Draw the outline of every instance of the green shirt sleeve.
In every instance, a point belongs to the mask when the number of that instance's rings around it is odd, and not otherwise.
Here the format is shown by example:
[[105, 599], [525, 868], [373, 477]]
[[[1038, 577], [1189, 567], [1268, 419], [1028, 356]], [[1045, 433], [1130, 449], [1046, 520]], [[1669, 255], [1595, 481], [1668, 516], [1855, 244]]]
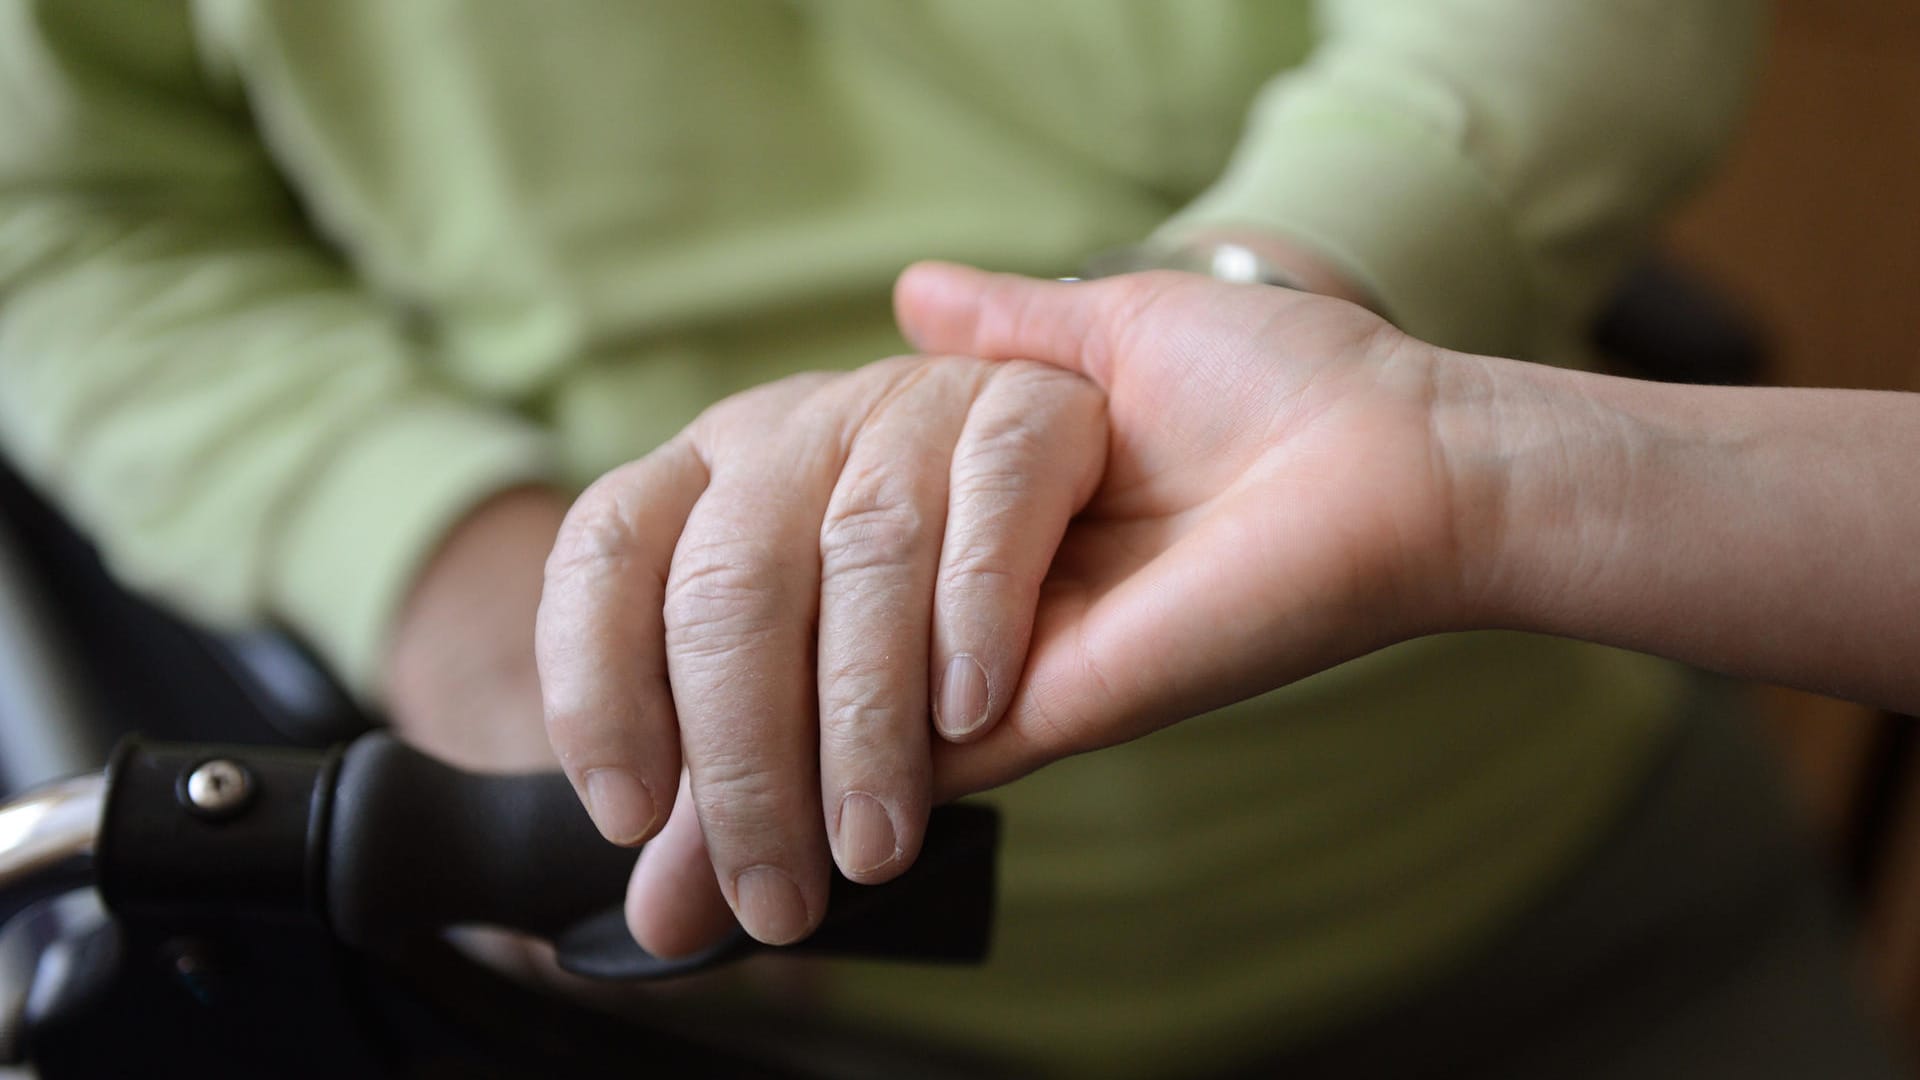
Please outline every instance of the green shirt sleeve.
[[1320, 45], [1308, 64], [1269, 83], [1254, 108], [1245, 137], [1223, 179], [1165, 227], [1163, 236], [1225, 226], [1265, 227], [1308, 243], [1367, 286], [1401, 327], [1429, 341], [1478, 352], [1537, 357], [1555, 352], [1593, 311], [1657, 216], [1704, 173], [1726, 142], [1744, 101], [1765, 24], [1762, 0], [1324, 0], [1316, 7]]
[[515, 417], [459, 400], [435, 385], [396, 313], [372, 297], [306, 227], [240, 109], [222, 103], [197, 62], [191, 22], [183, 3], [0, 2], [0, 448], [83, 525], [124, 579], [218, 626], [277, 620], [306, 638], [361, 693], [376, 689], [386, 628], [418, 565], [443, 530], [489, 492], [547, 475], [544, 437]]

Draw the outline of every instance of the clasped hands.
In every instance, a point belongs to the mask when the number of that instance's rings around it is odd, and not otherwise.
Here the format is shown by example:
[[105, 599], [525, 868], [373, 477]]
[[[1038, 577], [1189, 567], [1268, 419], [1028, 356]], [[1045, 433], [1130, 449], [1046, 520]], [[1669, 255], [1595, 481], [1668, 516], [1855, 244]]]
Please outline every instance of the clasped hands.
[[830, 862], [857, 882], [881, 883], [912, 865], [932, 805], [1013, 779], [1067, 755], [1114, 744], [1431, 628], [1474, 587], [1458, 569], [1455, 477], [1436, 427], [1437, 353], [1355, 305], [1302, 293], [1161, 273], [1066, 285], [928, 263], [907, 272], [896, 289], [897, 317], [922, 356], [890, 359], [847, 374], [795, 376], [724, 400], [651, 455], [607, 474], [575, 502], [549, 561], [536, 638], [547, 731], [561, 763], [605, 836], [644, 847], [628, 890], [628, 925], [650, 951], [675, 956], [710, 943], [737, 921], [758, 940], [779, 944], [804, 938], [825, 914]]

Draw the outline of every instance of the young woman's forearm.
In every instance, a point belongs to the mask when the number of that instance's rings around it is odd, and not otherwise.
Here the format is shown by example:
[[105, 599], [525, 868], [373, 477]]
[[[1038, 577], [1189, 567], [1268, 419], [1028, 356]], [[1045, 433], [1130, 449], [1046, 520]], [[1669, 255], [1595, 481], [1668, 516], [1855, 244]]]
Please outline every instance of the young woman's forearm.
[[1883, 392], [1671, 386], [1450, 354], [1443, 356], [1437, 432], [1450, 457], [1471, 621], [1565, 635], [1664, 655], [1731, 674], [1778, 682], [1909, 711], [1920, 707], [1920, 395]]

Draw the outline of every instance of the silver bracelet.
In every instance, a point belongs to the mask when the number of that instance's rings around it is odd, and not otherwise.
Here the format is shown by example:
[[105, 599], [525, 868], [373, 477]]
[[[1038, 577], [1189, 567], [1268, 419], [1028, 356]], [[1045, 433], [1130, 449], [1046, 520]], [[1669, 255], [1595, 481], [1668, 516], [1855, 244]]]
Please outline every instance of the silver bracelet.
[[1262, 284], [1305, 291], [1305, 286], [1296, 276], [1282, 269], [1249, 247], [1231, 242], [1196, 244], [1140, 244], [1111, 249], [1097, 253], [1086, 260], [1082, 276], [1091, 279], [1157, 269], [1175, 270], [1202, 274], [1226, 282], [1241, 284]]

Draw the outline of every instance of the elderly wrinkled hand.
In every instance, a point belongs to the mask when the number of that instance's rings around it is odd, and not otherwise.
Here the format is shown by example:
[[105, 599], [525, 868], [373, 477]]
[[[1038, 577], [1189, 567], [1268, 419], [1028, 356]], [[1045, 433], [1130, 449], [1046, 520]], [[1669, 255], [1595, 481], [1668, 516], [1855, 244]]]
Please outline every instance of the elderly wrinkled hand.
[[1091, 382], [1055, 367], [953, 358], [898, 358], [843, 375], [796, 376], [722, 401], [661, 449], [600, 479], [573, 506], [550, 559], [537, 636], [546, 721], [555, 751], [605, 836], [631, 845], [664, 830], [644, 851], [631, 888], [628, 915], [638, 937], [657, 952], [684, 953], [725, 930], [728, 905], [755, 938], [779, 944], [805, 937], [824, 916], [831, 858], [850, 879], [873, 884], [895, 876], [914, 861], [934, 798], [930, 744], [979, 738], [991, 729], [1018, 685], [1039, 590], [1062, 534], [1096, 487], [1108, 445], [1102, 396]]
[[672, 806], [666, 829], [642, 854], [629, 895], [628, 923], [656, 953], [695, 949], [726, 929], [727, 903], [756, 938], [782, 943], [804, 936], [823, 915], [828, 850], [852, 879], [877, 883], [911, 864], [931, 804], [1000, 784], [1071, 754], [1117, 743], [1428, 629], [1469, 590], [1446, 546], [1457, 529], [1452, 471], [1436, 432], [1436, 353], [1357, 305], [1291, 291], [1161, 273], [1066, 285], [929, 264], [905, 274], [895, 296], [902, 328], [923, 351], [986, 359], [892, 360], [850, 375], [805, 377], [758, 389], [719, 405], [669, 446], [604, 478], [575, 506], [551, 562], [538, 639], [549, 729], [560, 758], [607, 835], [626, 843], [646, 838]]

